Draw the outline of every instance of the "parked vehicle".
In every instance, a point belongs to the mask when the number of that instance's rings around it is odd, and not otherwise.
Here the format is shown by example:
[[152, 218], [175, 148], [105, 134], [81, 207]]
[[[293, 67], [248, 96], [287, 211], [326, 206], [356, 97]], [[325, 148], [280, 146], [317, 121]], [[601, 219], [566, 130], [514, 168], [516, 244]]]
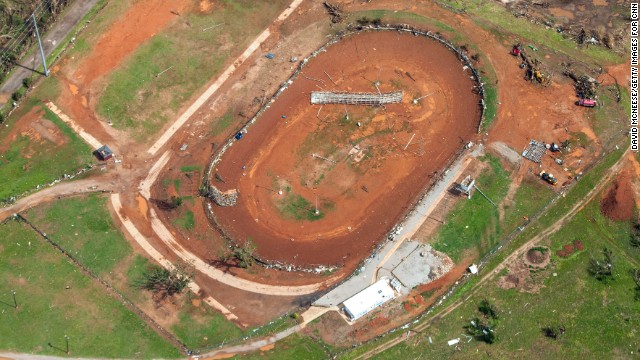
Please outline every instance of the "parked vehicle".
[[597, 106], [597, 101], [593, 99], [581, 99], [575, 103], [579, 106], [589, 107], [593, 107]]

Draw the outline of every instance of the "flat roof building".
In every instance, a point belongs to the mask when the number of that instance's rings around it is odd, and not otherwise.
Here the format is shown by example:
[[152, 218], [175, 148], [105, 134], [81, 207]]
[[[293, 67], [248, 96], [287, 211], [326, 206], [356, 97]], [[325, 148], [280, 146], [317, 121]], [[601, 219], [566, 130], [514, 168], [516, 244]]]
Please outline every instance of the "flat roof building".
[[99, 159], [105, 161], [109, 159], [113, 156], [113, 152], [111, 150], [107, 145], [103, 145], [103, 146], [96, 150], [94, 153]]
[[351, 320], [355, 320], [365, 315], [372, 310], [395, 297], [394, 291], [387, 278], [382, 278], [382, 279], [371, 285], [347, 300], [343, 304], [345, 311]]

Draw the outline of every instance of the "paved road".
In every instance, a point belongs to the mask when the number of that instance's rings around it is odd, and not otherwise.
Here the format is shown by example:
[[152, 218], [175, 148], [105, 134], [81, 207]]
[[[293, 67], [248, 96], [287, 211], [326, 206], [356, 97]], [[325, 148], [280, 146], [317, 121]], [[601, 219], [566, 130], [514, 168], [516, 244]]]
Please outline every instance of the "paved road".
[[[74, 27], [97, 2], [99, 0], [75, 0], [65, 11], [62, 16], [46, 34], [43, 39], [43, 50], [48, 57], [54, 50], [65, 38], [70, 33]], [[36, 46], [31, 53], [20, 62], [11, 75], [0, 87], [0, 107], [4, 105], [6, 101], [5, 99], [9, 99], [12, 94], [22, 86], [23, 79], [31, 75], [35, 70], [42, 65], [40, 54]]]

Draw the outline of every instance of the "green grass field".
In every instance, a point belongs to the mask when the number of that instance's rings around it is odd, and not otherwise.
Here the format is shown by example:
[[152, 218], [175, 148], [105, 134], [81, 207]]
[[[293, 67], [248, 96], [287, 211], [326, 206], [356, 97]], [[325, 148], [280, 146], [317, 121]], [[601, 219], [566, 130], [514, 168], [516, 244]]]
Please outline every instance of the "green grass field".
[[[77, 197], [62, 199], [50, 204], [35, 208], [23, 215], [48, 235], [58, 244], [91, 270], [109, 283], [140, 307], [151, 302], [151, 293], [138, 289], [136, 284], [151, 263], [144, 257], [134, 253], [129, 243], [115, 226], [107, 209], [107, 198], [99, 195], [91, 195], [84, 197]], [[192, 348], [208, 348], [224, 343], [238, 342], [246, 336], [259, 336], [283, 330], [296, 322], [288, 317], [276, 319], [273, 324], [256, 329], [241, 329], [224, 318], [221, 314], [204, 303], [195, 306], [191, 301], [193, 294], [185, 294], [175, 299], [178, 304], [177, 321], [167, 329], [174, 333], [179, 339]], [[194, 213], [186, 211], [180, 226], [191, 226], [189, 218]]]
[[525, 177], [517, 189], [511, 206], [505, 206], [505, 213], [502, 226], [506, 235], [525, 222], [524, 216], [529, 218], [537, 212], [552, 199], [555, 195], [554, 191], [547, 185], [537, 177]]
[[[81, 357], [117, 357], [122, 358], [179, 357], [180, 353], [120, 303], [109, 295], [102, 286], [80, 272], [29, 227], [14, 220], [0, 226], [0, 254], [3, 259], [0, 263], [0, 332], [0, 349], [11, 351], [64, 356], [66, 349], [64, 334], [70, 337], [70, 356]], [[14, 310], [11, 290], [16, 290], [18, 307]], [[48, 346], [50, 342], [54, 347]]]
[[[459, 261], [466, 255], [473, 253], [477, 255], [482, 255], [492, 248], [500, 239], [502, 232], [499, 222], [498, 209], [492, 205], [489, 201], [476, 191], [470, 200], [460, 201], [447, 216], [445, 223], [439, 231], [433, 244], [434, 249], [444, 252], [455, 262]], [[490, 166], [485, 170], [476, 181], [476, 185], [496, 204], [500, 203], [507, 193], [509, 182], [508, 173], [501, 167], [499, 159], [488, 155], [487, 160]]]
[[324, 217], [326, 211], [332, 210], [332, 204], [322, 202], [318, 204], [318, 211], [316, 214], [315, 204], [298, 194], [291, 193], [287, 191], [284, 197], [277, 202], [277, 208], [284, 217], [295, 220], [302, 220], [313, 221], [321, 219]]
[[60, 130], [67, 142], [60, 146], [44, 138], [34, 141], [26, 135], [19, 134], [12, 140], [6, 137], [13, 124], [9, 122], [9, 127], [2, 127], [0, 134], [0, 141], [8, 143], [8, 150], [0, 155], [0, 176], [5, 180], [4, 184], [0, 189], [0, 199], [4, 199], [21, 194], [34, 188], [39, 185], [44, 185], [67, 174], [71, 174], [92, 162], [92, 150], [60, 119], [52, 112], [42, 104], [36, 101], [29, 101], [23, 106], [29, 110], [36, 107], [41, 114], [43, 118], [52, 122]]
[[311, 360], [318, 360], [330, 358], [329, 354], [326, 351], [321, 344], [309, 338], [294, 334], [276, 343], [274, 349], [264, 352], [257, 352], [239, 356], [240, 359], [244, 359], [287, 360], [296, 360], [300, 359]]
[[184, 211], [183, 215], [176, 220], [176, 222], [179, 226], [185, 230], [190, 230], [194, 229], [195, 225], [194, 213], [189, 210], [185, 210], [187, 211]]
[[[553, 251], [551, 268], [534, 275], [543, 286], [538, 294], [523, 293], [513, 289], [505, 290], [498, 287], [494, 281], [485, 286], [445, 318], [437, 322], [426, 331], [376, 357], [380, 359], [393, 359], [400, 355], [404, 357], [459, 358], [490, 354], [492, 358], [509, 358], [516, 352], [519, 358], [529, 359], [550, 358], [634, 358], [640, 349], [640, 301], [634, 301], [634, 284], [629, 274], [630, 269], [639, 267], [640, 252], [627, 249], [629, 229], [629, 224], [612, 222], [601, 215], [598, 200], [592, 202], [569, 223], [545, 242]], [[460, 335], [471, 316], [477, 316], [477, 303], [486, 298], [498, 307], [501, 317], [495, 330], [498, 341], [490, 345], [473, 340], [467, 343], [465, 338]], [[590, 256], [599, 257], [602, 247], [609, 247], [614, 253], [614, 280], [607, 284], [598, 281], [588, 275], [587, 267]], [[586, 249], [565, 259], [556, 256], [555, 251], [574, 239], [580, 239], [584, 244]], [[542, 326], [563, 325], [567, 332], [556, 341], [542, 336]], [[459, 337], [463, 338], [459, 352], [448, 346], [445, 341]], [[433, 345], [426, 339], [432, 337]]]
[[[140, 141], [151, 137], [170, 119], [174, 119], [193, 95], [220, 72], [228, 61], [239, 55], [257, 34], [264, 30], [289, 1], [281, 0], [266, 2], [257, 2], [245, 0], [225, 0], [223, 5], [208, 15], [192, 13], [183, 15], [183, 19], [161, 32], [139, 47], [123, 65], [108, 76], [108, 84], [98, 102], [97, 110], [101, 115], [112, 119], [115, 127], [130, 130]], [[202, 30], [221, 23], [225, 24], [206, 31]], [[163, 70], [168, 70], [158, 76]]]
[[75, 197], [57, 201], [45, 206], [33, 209], [24, 216], [46, 233], [51, 235], [59, 245], [66, 249], [83, 264], [99, 275], [113, 271], [117, 264], [131, 254], [133, 250], [120, 231], [116, 229], [110, 214], [107, 209], [107, 198], [94, 194], [86, 197]]

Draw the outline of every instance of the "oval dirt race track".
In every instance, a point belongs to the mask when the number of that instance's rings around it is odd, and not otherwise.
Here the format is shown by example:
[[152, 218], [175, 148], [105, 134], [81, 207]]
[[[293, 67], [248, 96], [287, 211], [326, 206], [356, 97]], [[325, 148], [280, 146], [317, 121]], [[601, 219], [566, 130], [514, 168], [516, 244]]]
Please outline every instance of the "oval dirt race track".
[[[257, 255], [262, 258], [303, 266], [323, 264], [353, 266], [369, 254], [406, 212], [408, 208], [452, 159], [465, 143], [474, 138], [480, 117], [479, 96], [473, 93], [474, 82], [471, 75], [454, 53], [436, 41], [425, 37], [390, 31], [360, 33], [347, 37], [309, 61], [295, 81], [224, 155], [213, 172], [222, 182], [212, 176], [211, 183], [220, 190], [239, 189], [238, 205], [231, 207], [213, 207], [219, 225], [239, 243], [250, 238], [257, 246]], [[310, 104], [310, 93], [315, 90], [377, 93], [376, 84], [381, 92], [403, 91], [403, 102], [380, 107]], [[321, 215], [315, 216], [316, 203]], [[412, 100], [424, 97], [416, 103]]]

